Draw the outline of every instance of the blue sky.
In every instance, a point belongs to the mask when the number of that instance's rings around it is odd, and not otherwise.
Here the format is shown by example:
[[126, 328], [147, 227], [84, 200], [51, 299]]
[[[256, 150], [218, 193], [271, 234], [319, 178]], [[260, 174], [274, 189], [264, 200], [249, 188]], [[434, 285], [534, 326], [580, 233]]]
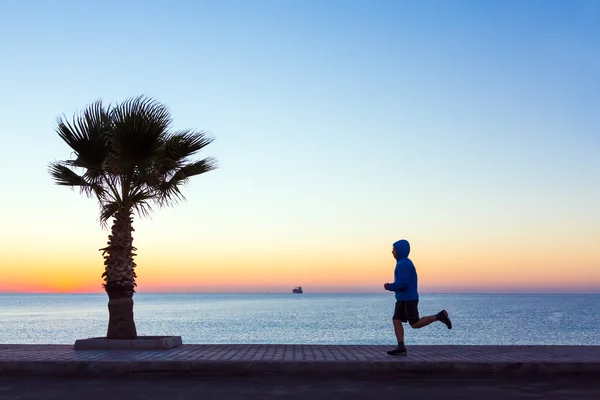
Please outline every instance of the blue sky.
[[[566, 259], [555, 265], [546, 258], [558, 243], [577, 254], [575, 274], [584, 282], [598, 278], [592, 271], [599, 267], [600, 209], [600, 3], [590, 1], [88, 1], [2, 1], [0, 12], [0, 73], [2, 77], [0, 172], [3, 183], [0, 240], [18, 264], [20, 243], [33, 241], [40, 257], [63, 258], [71, 245], [96, 250], [106, 234], [97, 228], [95, 203], [53, 185], [45, 169], [49, 160], [69, 158], [69, 151], [53, 131], [57, 115], [71, 115], [99, 97], [111, 103], [142, 92], [169, 105], [177, 127], [209, 130], [217, 139], [204, 153], [219, 158], [221, 168], [192, 182], [185, 193], [189, 201], [176, 209], [158, 211], [151, 221], [140, 222], [137, 240], [148, 248], [164, 246], [201, 264], [205, 254], [211, 261], [230, 251], [244, 254], [254, 266], [304, 254], [321, 254], [328, 266], [346, 262], [343, 252], [365, 258], [383, 252], [399, 237], [413, 238], [423, 251], [465, 259], [465, 274], [480, 268], [484, 255], [469, 257], [475, 247], [497, 261], [508, 248], [536, 270], [570, 268]], [[500, 275], [503, 269], [519, 268], [510, 260], [490, 267]], [[439, 259], [422, 259], [434, 272]], [[353, 270], [376, 267], [353, 265]], [[333, 280], [314, 283], [334, 285]]]

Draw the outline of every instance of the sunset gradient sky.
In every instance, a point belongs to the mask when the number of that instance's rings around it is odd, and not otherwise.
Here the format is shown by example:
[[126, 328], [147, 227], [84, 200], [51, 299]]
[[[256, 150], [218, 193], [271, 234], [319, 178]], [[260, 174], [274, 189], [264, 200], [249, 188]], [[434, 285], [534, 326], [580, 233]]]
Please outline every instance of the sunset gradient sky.
[[0, 210], [0, 292], [101, 292], [101, 252], [108, 233], [97, 225], [97, 202], [54, 184], [46, 170], [49, 161], [70, 158], [70, 150], [55, 134], [56, 118], [64, 113], [69, 117], [98, 97], [111, 102], [144, 93], [170, 106], [176, 127], [208, 130], [217, 138], [202, 155], [218, 157], [221, 168], [192, 180], [184, 192], [188, 200], [175, 208], [157, 210], [149, 220], [135, 220], [139, 292], [287, 292], [300, 283], [310, 292], [378, 292], [393, 275], [392, 242], [404, 237], [410, 241], [422, 292], [600, 292], [600, 1], [223, 1], [91, 1], [24, 0], [0, 2], [0, 67], [1, 83]]

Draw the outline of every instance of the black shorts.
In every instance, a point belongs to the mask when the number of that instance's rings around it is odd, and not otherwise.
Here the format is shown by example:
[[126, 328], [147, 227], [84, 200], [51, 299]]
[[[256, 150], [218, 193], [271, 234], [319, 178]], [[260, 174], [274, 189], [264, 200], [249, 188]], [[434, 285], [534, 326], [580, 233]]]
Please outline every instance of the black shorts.
[[394, 314], [393, 317], [394, 320], [400, 320], [403, 322], [408, 322], [412, 324], [417, 322], [420, 318], [419, 319], [418, 303], [418, 299], [413, 300], [405, 301], [396, 301]]

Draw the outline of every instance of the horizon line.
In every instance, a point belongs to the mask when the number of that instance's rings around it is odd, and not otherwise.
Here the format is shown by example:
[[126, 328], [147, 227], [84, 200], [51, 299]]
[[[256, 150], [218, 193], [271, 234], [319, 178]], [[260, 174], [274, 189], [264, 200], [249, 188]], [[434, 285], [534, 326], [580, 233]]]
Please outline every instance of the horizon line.
[[[595, 291], [565, 292], [556, 291], [552, 292], [518, 291], [493, 291], [489, 292], [481, 291], [466, 292], [468, 291], [454, 292], [442, 291], [438, 292], [424, 291], [418, 293], [421, 295], [435, 294], [448, 295], [505, 295], [509, 294], [530, 295], [600, 295], [600, 289]], [[214, 292], [190, 291], [173, 292], [151, 291], [137, 294], [181, 295], [204, 294], [222, 295], [267, 294], [296, 294], [291, 292], [276, 291], [244, 292]], [[103, 292], [12, 292], [0, 291], [0, 295], [107, 295]], [[385, 295], [390, 295], [390, 293], [382, 292], [334, 292], [319, 291], [315, 292], [305, 292], [301, 294], [326, 294], [333, 295], [337, 294], [342, 295], [346, 294], [365, 295], [372, 295], [376, 294]]]

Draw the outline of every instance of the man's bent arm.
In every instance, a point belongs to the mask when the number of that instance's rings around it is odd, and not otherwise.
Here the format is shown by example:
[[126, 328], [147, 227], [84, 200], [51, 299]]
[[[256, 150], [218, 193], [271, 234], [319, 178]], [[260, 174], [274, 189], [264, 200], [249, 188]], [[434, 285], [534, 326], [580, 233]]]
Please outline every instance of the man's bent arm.
[[400, 268], [395, 271], [395, 279], [393, 283], [387, 283], [387, 290], [392, 291], [399, 291], [408, 288], [409, 283], [410, 279], [410, 273], [408, 268]]

